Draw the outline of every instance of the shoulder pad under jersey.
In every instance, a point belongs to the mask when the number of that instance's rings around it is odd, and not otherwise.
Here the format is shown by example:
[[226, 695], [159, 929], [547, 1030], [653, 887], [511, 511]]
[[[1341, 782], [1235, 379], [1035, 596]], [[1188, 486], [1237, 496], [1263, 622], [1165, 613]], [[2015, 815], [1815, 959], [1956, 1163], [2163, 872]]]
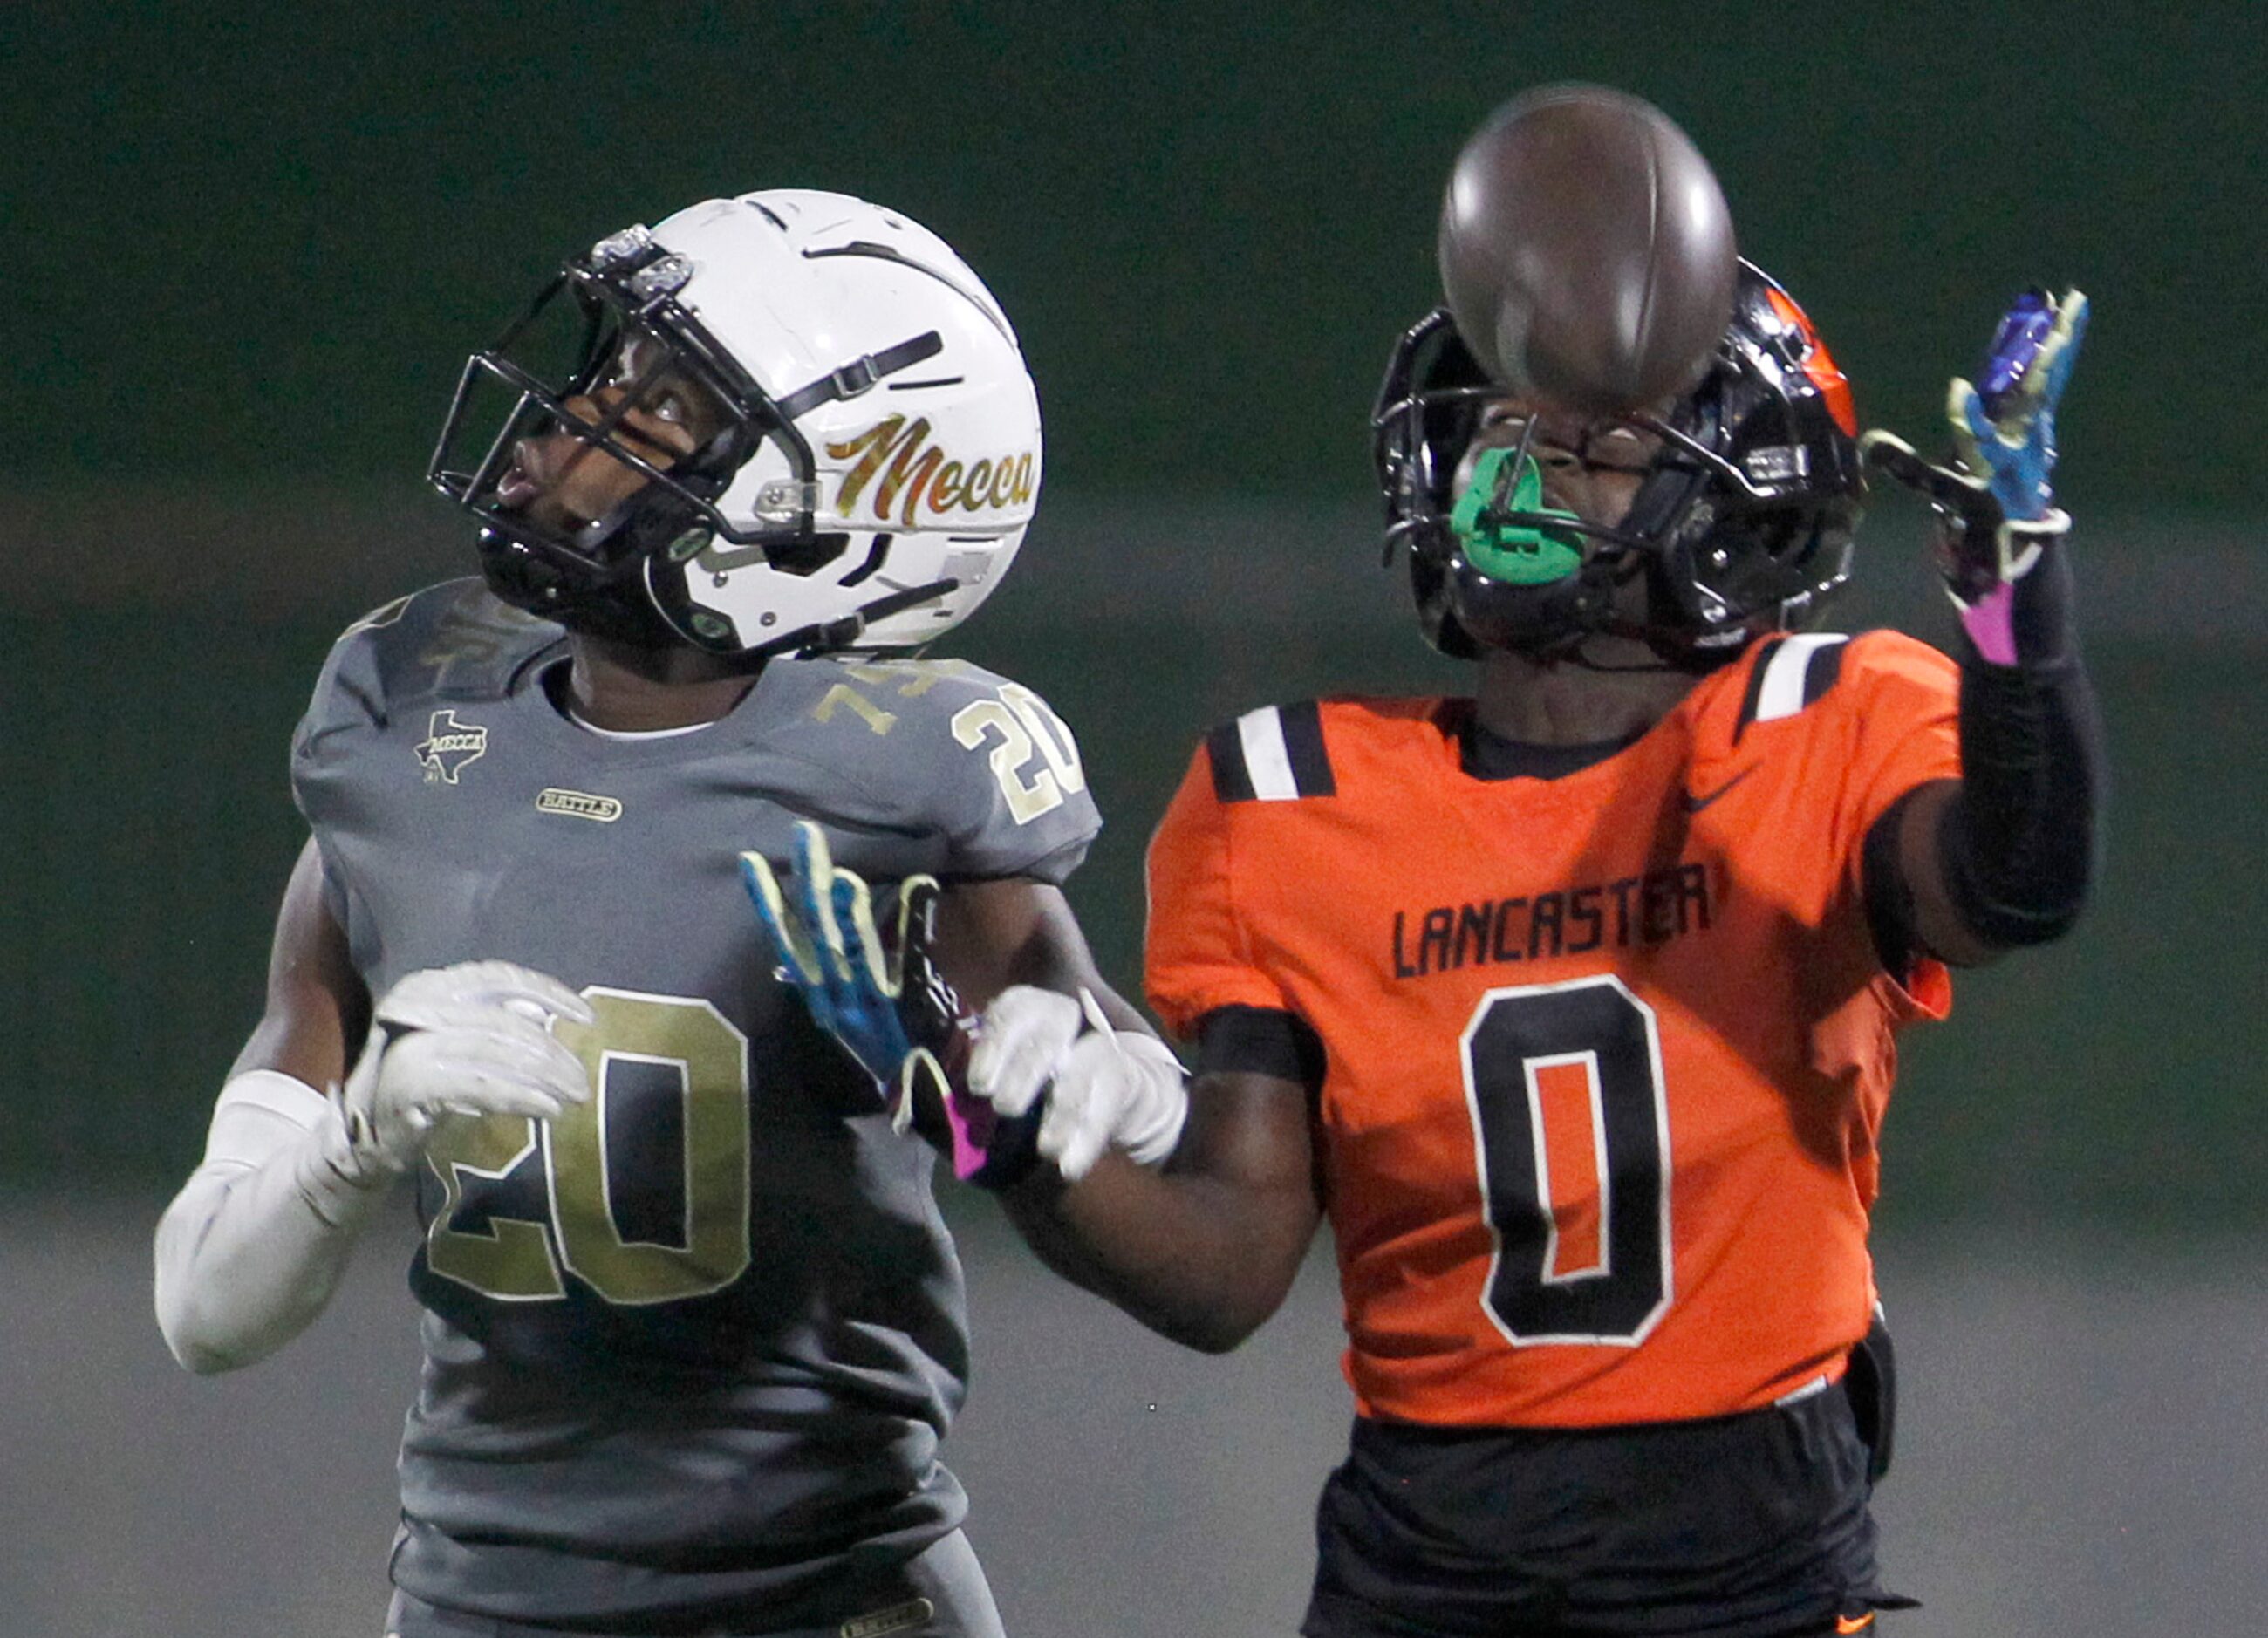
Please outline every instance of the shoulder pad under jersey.
[[886, 659], [836, 655], [811, 660], [775, 660], [767, 673], [768, 707], [779, 719], [768, 741], [858, 792], [876, 825], [944, 834], [949, 846], [946, 873], [969, 877], [1029, 875], [1060, 883], [1080, 861], [1101, 825], [1074, 736], [1036, 691], [976, 665], [955, 659]]
[[327, 737], [363, 726], [379, 726], [431, 701], [499, 698], [529, 662], [564, 640], [561, 628], [503, 604], [475, 577], [440, 584], [388, 603], [355, 622], [337, 639], [326, 660], [294, 744], [296, 755], [313, 753]]
[[1829, 633], [1798, 634], [1763, 642], [1749, 676], [1734, 733], [1736, 741], [1749, 727], [1801, 716], [1831, 698], [1840, 709], [1870, 711], [1889, 696], [1947, 696], [1957, 691], [1957, 668], [1950, 658], [1928, 643], [1891, 629], [1875, 629], [1851, 635]]

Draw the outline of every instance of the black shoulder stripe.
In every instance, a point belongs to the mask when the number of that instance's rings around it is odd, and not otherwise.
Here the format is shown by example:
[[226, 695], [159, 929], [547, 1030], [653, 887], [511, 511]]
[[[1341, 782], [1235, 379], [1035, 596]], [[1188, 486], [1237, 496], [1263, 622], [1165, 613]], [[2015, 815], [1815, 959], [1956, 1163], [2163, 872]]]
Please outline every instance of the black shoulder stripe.
[[1317, 701], [1310, 701], [1279, 708], [1278, 714], [1298, 796], [1325, 797], [1336, 795], [1336, 785], [1325, 744]]
[[1800, 634], [1782, 638], [1760, 652], [1753, 666], [1735, 734], [1736, 740], [1749, 725], [1794, 716], [1830, 691], [1837, 679], [1848, 637], [1838, 633]]
[[1734, 736], [1735, 744], [1756, 716], [1758, 699], [1768, 665], [1779, 646], [1780, 639], [1773, 638], [1763, 644], [1753, 660]]
[[1806, 670], [1804, 690], [1804, 704], [1808, 706], [1824, 695], [1837, 680], [1847, 642], [1837, 642], [1822, 647], [1814, 653]]
[[1219, 724], [1207, 734], [1206, 743], [1215, 798], [1223, 804], [1253, 799], [1255, 794], [1245, 762], [1236, 721]]
[[1318, 705], [1313, 701], [1287, 706], [1259, 708], [1211, 731], [1206, 740], [1216, 798], [1221, 802], [1292, 800], [1336, 795], [1336, 786], [1324, 741]]

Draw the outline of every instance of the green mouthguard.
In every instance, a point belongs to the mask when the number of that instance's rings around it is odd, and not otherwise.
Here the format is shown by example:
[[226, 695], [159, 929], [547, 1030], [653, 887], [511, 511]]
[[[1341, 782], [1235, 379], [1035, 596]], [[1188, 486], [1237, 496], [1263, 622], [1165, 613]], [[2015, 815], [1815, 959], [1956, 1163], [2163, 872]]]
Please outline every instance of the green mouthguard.
[[[1510, 514], [1531, 514], [1577, 523], [1573, 514], [1543, 506], [1541, 470], [1535, 459], [1512, 448], [1498, 448], [1481, 455], [1467, 488], [1452, 510], [1449, 522], [1472, 566], [1492, 579], [1521, 585], [1547, 584], [1575, 574], [1583, 562], [1579, 533], [1507, 521]], [[1504, 467], [1517, 459], [1517, 463], [1508, 478]]]

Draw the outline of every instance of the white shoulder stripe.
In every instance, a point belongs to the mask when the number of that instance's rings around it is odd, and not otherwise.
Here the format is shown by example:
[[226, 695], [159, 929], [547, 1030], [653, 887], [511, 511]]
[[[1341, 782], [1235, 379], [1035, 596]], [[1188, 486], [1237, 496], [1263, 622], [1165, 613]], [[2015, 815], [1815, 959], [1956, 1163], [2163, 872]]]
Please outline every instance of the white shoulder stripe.
[[1272, 705], [1248, 712], [1237, 719], [1237, 731], [1254, 796], [1259, 800], [1279, 801], [1297, 799], [1300, 794], [1292, 766], [1279, 709]]
[[1840, 634], [1804, 634], [1786, 637], [1768, 657], [1757, 695], [1753, 721], [1760, 724], [1797, 715], [1806, 704], [1806, 681], [1813, 657], [1820, 650], [1848, 642], [1847, 636]]

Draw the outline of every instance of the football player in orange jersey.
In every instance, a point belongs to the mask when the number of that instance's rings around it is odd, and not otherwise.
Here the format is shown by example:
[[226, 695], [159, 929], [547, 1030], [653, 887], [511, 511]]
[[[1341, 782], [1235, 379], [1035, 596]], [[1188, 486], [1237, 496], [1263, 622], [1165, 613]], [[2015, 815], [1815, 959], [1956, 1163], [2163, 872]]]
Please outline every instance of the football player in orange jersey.
[[1470, 698], [1335, 698], [1252, 710], [1206, 738], [1150, 852], [1149, 999], [1197, 1056], [1179, 1144], [1158, 1170], [1115, 1154], [1182, 1092], [1180, 1072], [1062, 995], [1011, 988], [989, 1007], [968, 1079], [1001, 1112], [1042, 1108], [1040, 1146], [1057, 1164], [1007, 1200], [1047, 1260], [1167, 1335], [1211, 1351], [1233, 1348], [1274, 1311], [1324, 1216], [1336, 1239], [1356, 1414], [1351, 1454], [1323, 1492], [1307, 1635], [1854, 1633], [1903, 1602], [1879, 1582], [1868, 1493], [1889, 1457], [1890, 1381], [1867, 1244], [1880, 1128], [1903, 1026], [1948, 1010], [1948, 968], [2059, 937], [2079, 914], [2095, 859], [2102, 760], [2050, 485], [2055, 406], [2083, 332], [2085, 298], [2028, 291], [2001, 324], [1978, 384], [1954, 383], [1955, 464], [1939, 467], [1877, 433], [1866, 452], [1938, 507], [1940, 568], [1959, 612], [1954, 657], [1889, 630], [1847, 637], [1805, 628], [1848, 573], [1863, 459], [1849, 386], [1796, 303], [1744, 262], [1731, 320], [1704, 377], [1662, 413], [1583, 422], [1505, 394], [1441, 311], [1402, 338], [1373, 422], [1391, 541], [1405, 547], [1425, 635], [1478, 666]]

